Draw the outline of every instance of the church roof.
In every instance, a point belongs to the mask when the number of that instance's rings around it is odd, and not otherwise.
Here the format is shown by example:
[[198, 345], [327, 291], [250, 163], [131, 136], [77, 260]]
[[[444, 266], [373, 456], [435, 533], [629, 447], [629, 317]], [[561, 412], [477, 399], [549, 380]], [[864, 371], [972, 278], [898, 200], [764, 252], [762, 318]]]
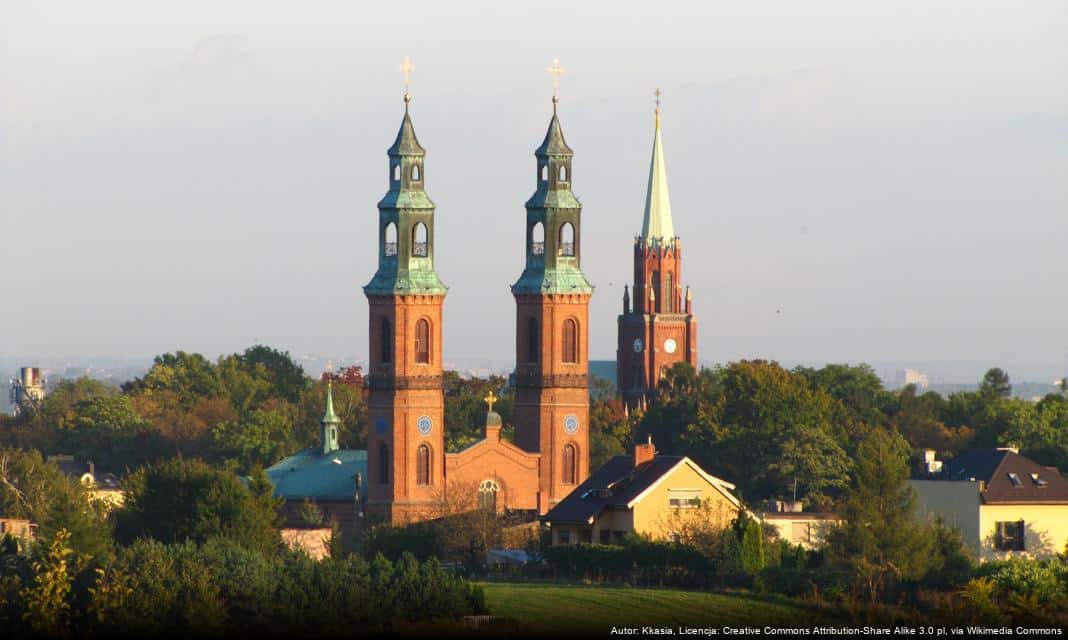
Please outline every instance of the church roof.
[[535, 151], [535, 156], [562, 155], [573, 155], [573, 151], [567, 144], [564, 138], [560, 122], [554, 108], [554, 112], [542, 144]]
[[333, 404], [332, 393], [332, 381], [328, 383], [325, 405], [326, 403], [326, 410], [321, 422], [324, 424], [335, 424], [340, 423], [340, 420], [335, 413]]
[[407, 102], [405, 105], [405, 113], [401, 125], [394, 143], [388, 150], [388, 155], [425, 155], [425, 151], [421, 146], [417, 139], [412, 121], [408, 112]]
[[659, 106], [657, 109], [653, 148], [650, 166], [641, 237], [648, 244], [653, 244], [659, 241], [671, 241], [675, 236], [673, 226], [667, 180], [665, 160], [662, 147]]
[[291, 455], [271, 466], [266, 471], [275, 487], [275, 495], [287, 499], [351, 500], [354, 496], [356, 473], [360, 473], [363, 479], [361, 500], [366, 497], [367, 485], [367, 452], [363, 450], [338, 449], [324, 456], [319, 448], [310, 448]]

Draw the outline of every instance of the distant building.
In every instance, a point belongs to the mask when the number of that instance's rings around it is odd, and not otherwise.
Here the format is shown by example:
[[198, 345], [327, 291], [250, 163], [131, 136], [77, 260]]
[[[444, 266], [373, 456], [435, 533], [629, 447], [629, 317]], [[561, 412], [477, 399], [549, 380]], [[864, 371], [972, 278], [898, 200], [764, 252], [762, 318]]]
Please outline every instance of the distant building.
[[10, 387], [10, 400], [15, 416], [27, 408], [36, 407], [43, 401], [45, 393], [45, 381], [41, 376], [41, 370], [37, 367], [21, 367], [17, 378], [11, 380]]
[[[276, 496], [284, 499], [282, 538], [288, 544], [302, 549], [314, 558], [322, 558], [327, 547], [324, 538], [329, 539], [331, 521], [338, 524], [345, 539], [350, 542], [356, 534], [361, 516], [360, 505], [366, 499], [367, 454], [365, 450], [340, 449], [338, 431], [339, 419], [333, 411], [332, 384], [327, 389], [326, 408], [321, 423], [320, 446], [306, 449], [285, 458], [268, 468], [266, 472], [273, 484]], [[308, 520], [309, 505], [321, 516], [315, 520]]]
[[912, 369], [904, 369], [896, 372], [893, 386], [896, 388], [901, 388], [911, 384], [920, 389], [926, 390], [930, 385], [929, 377], [925, 374], [919, 371]]
[[47, 461], [54, 464], [64, 473], [74, 478], [87, 487], [92, 499], [104, 502], [108, 509], [123, 506], [125, 495], [120, 480], [114, 473], [99, 472], [92, 461], [81, 462], [75, 460], [70, 454], [57, 454], [48, 456]]
[[832, 528], [843, 522], [837, 514], [826, 512], [804, 512], [802, 503], [774, 501], [768, 505], [768, 509], [758, 515], [762, 522], [775, 528], [780, 539], [794, 545], [799, 545], [807, 549], [814, 549], [823, 546], [827, 535]]
[[688, 517], [714, 518], [713, 526], [727, 527], [743, 507], [733, 493], [734, 485], [707, 473], [688, 457], [657, 455], [651, 442], [636, 445], [633, 456], [616, 456], [602, 466], [541, 519], [550, 526], [552, 545], [565, 545], [585, 542], [608, 543], [621, 541], [627, 534], [638, 533], [657, 539], [672, 539], [677, 533], [674, 527], [687, 521]]
[[923, 466], [909, 484], [916, 490], [920, 511], [932, 517], [941, 516], [948, 526], [959, 527], [965, 543], [983, 560], [998, 559], [1016, 555], [1039, 557], [1049, 556], [1063, 551], [1068, 540], [1068, 482], [1056, 468], [1043, 466], [1019, 454], [1014, 448], [973, 450], [939, 465], [932, 453], [926, 453]]
[[36, 533], [37, 525], [27, 519], [15, 518], [0, 516], [0, 544], [7, 537], [13, 538], [18, 544], [21, 549], [27, 549], [32, 542], [36, 539]]

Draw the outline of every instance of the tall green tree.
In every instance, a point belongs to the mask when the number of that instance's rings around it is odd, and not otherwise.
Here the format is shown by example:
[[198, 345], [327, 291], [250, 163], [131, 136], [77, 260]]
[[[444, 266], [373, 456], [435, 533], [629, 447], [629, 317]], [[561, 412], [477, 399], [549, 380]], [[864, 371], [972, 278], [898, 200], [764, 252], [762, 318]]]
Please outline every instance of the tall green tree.
[[915, 511], [915, 492], [907, 485], [909, 445], [900, 436], [883, 429], [875, 429], [862, 441], [858, 449], [853, 484], [841, 511], [844, 523], [828, 535], [827, 552], [832, 561], [852, 567], [859, 579], [859, 584], [873, 601], [877, 601], [885, 588], [903, 580], [918, 580], [926, 575], [935, 557], [935, 542], [926, 524], [918, 520]]
[[1012, 391], [1012, 387], [1009, 376], [1006, 372], [999, 368], [990, 368], [984, 375], [979, 387], [980, 395], [986, 398], [1010, 398]]

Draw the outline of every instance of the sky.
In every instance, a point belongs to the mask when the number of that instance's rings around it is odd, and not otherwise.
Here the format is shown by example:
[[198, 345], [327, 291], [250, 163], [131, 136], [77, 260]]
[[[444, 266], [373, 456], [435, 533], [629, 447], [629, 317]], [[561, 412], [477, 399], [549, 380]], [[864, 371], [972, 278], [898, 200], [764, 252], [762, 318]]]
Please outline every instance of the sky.
[[683, 242], [683, 281], [692, 287], [702, 363], [762, 357], [791, 363], [864, 362], [940, 367], [971, 380], [995, 364], [1042, 381], [1068, 372], [1068, 4], [1062, 1], [738, 2], [174, 2], [99, 0], [92, 3], [3, 0], [0, 17], [0, 357], [22, 364], [45, 358], [138, 358], [181, 349], [215, 355], [262, 343], [293, 352], [367, 357], [367, 303], [361, 289], [376, 269], [376, 203], [387, 189], [387, 155], [403, 113], [401, 61], [412, 57], [411, 113], [426, 155], [426, 185], [437, 206], [436, 268], [446, 285], [444, 352], [448, 362], [506, 368], [514, 362], [514, 301], [508, 288], [523, 270], [524, 203], [535, 187], [534, 157], [551, 114], [551, 61], [561, 60], [560, 116], [575, 157], [573, 187], [583, 204], [583, 268], [596, 289], [590, 308], [590, 357], [613, 359], [623, 284], [632, 277], [631, 240], [640, 229], [653, 131], [653, 89], [663, 90], [663, 136], [675, 227]]

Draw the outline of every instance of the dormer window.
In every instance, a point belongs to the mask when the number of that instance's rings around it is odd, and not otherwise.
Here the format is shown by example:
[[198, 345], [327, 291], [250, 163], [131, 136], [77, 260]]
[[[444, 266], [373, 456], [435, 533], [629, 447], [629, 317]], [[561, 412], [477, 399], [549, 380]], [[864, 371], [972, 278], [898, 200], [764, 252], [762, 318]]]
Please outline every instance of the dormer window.
[[1049, 485], [1048, 481], [1044, 479], [1039, 477], [1039, 474], [1035, 473], [1031, 473], [1030, 477], [1034, 485], [1038, 487], [1045, 487]]
[[1013, 472], [1008, 473], [1008, 477], [1014, 488], [1022, 488], [1022, 482], [1018, 474]]

